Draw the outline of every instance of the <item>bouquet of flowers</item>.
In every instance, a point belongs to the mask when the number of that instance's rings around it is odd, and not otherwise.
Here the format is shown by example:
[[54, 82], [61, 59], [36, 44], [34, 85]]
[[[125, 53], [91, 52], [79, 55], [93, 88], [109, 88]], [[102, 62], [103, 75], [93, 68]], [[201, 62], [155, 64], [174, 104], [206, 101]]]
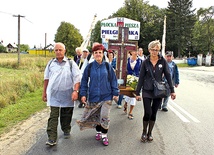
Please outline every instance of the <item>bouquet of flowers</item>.
[[135, 75], [127, 75], [127, 84], [126, 82], [127, 86], [129, 86], [134, 90], [135, 90], [138, 83], [139, 77], [133, 76]]

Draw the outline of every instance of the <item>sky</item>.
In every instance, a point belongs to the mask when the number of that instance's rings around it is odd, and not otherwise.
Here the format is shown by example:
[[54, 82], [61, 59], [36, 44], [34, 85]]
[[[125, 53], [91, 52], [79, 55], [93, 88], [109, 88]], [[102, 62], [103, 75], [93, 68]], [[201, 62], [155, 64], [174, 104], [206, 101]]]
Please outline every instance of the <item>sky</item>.
[[[39, 47], [45, 47], [45, 33], [46, 35], [46, 44], [54, 44], [54, 38], [58, 28], [63, 21], [68, 22], [74, 25], [80, 32], [84, 39], [86, 37], [91, 25], [93, 19], [95, 14], [97, 15], [96, 20], [100, 20], [106, 18], [113, 13], [123, 6], [125, 0], [62, 0], [58, 1], [54, 0], [51, 1], [41, 0], [32, 1], [28, 0], [5, 0], [0, 3], [0, 41], [3, 40], [4, 45], [9, 43], [14, 44], [18, 44], [18, 18], [12, 15], [21, 15], [26, 17], [20, 19], [20, 44], [28, 44], [32, 49], [34, 46]], [[199, 7], [207, 8], [214, 5], [214, 0], [193, 0], [193, 7], [198, 9]], [[161, 8], [166, 8], [168, 4], [168, 0], [148, 0], [150, 5], [155, 5]]]

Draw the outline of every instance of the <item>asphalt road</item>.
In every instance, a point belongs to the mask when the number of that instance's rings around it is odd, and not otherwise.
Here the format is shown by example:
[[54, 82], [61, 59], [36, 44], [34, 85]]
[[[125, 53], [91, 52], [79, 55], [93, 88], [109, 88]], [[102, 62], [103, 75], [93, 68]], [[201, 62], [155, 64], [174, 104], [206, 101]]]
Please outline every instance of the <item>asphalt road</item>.
[[214, 134], [213, 136], [214, 127], [213, 119], [214, 113], [214, 98], [213, 100], [214, 92], [214, 67], [191, 67], [189, 68], [179, 68], [180, 74], [180, 83], [179, 87], [175, 89], [177, 96], [176, 100], [172, 101], [172, 100], [169, 101], [168, 112], [158, 111], [156, 123], [153, 132], [154, 141], [151, 143], [142, 143], [140, 139], [142, 131], [142, 127], [143, 107], [142, 102], [138, 102], [134, 110], [134, 120], [129, 120], [125, 114], [124, 114], [122, 109], [117, 109], [115, 104], [113, 104], [111, 112], [111, 122], [108, 134], [109, 140], [109, 146], [105, 146], [99, 141], [95, 141], [95, 130], [90, 129], [88, 130], [80, 131], [75, 122], [78, 118], [79, 120], [84, 109], [75, 108], [72, 124], [71, 139], [64, 139], [60, 127], [58, 131], [59, 133], [58, 145], [51, 147], [45, 145], [47, 138], [45, 131], [41, 133], [36, 144], [32, 146], [30, 150], [25, 155], [143, 155], [210, 155], [214, 154]]

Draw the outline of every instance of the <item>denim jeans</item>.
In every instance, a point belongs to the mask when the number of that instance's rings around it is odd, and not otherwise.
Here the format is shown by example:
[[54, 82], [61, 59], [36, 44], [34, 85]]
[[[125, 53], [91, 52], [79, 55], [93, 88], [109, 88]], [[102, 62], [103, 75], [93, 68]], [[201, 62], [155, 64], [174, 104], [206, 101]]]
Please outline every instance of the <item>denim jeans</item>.
[[122, 105], [123, 96], [125, 96], [121, 94], [120, 96], [119, 94], [119, 98], [117, 104], [118, 105]]
[[167, 108], [168, 100], [169, 100], [169, 96], [163, 99], [162, 109], [165, 108]]

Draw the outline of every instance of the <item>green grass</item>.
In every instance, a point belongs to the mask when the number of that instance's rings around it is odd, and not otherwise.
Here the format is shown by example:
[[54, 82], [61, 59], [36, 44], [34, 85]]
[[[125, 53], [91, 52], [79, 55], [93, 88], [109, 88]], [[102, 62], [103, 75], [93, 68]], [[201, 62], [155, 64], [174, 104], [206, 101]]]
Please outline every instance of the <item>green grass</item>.
[[18, 123], [28, 118], [33, 114], [39, 111], [40, 111], [46, 107], [46, 103], [42, 101], [42, 89], [39, 89], [32, 93], [27, 93], [21, 98], [23, 99], [18, 100], [16, 104], [10, 105], [2, 109], [1, 108], [0, 115], [0, 134], [10, 131], [11, 128]]
[[191, 67], [186, 63], [178, 63], [177, 66], [180, 67]]
[[27, 55], [21, 55], [21, 61], [19, 65], [17, 65], [17, 54], [0, 54], [1, 59], [0, 64], [0, 134], [7, 132], [15, 125], [20, 122], [27, 119], [32, 115], [46, 107], [46, 103], [42, 102], [42, 93], [44, 77], [44, 70], [47, 63], [52, 57], [46, 57]]

